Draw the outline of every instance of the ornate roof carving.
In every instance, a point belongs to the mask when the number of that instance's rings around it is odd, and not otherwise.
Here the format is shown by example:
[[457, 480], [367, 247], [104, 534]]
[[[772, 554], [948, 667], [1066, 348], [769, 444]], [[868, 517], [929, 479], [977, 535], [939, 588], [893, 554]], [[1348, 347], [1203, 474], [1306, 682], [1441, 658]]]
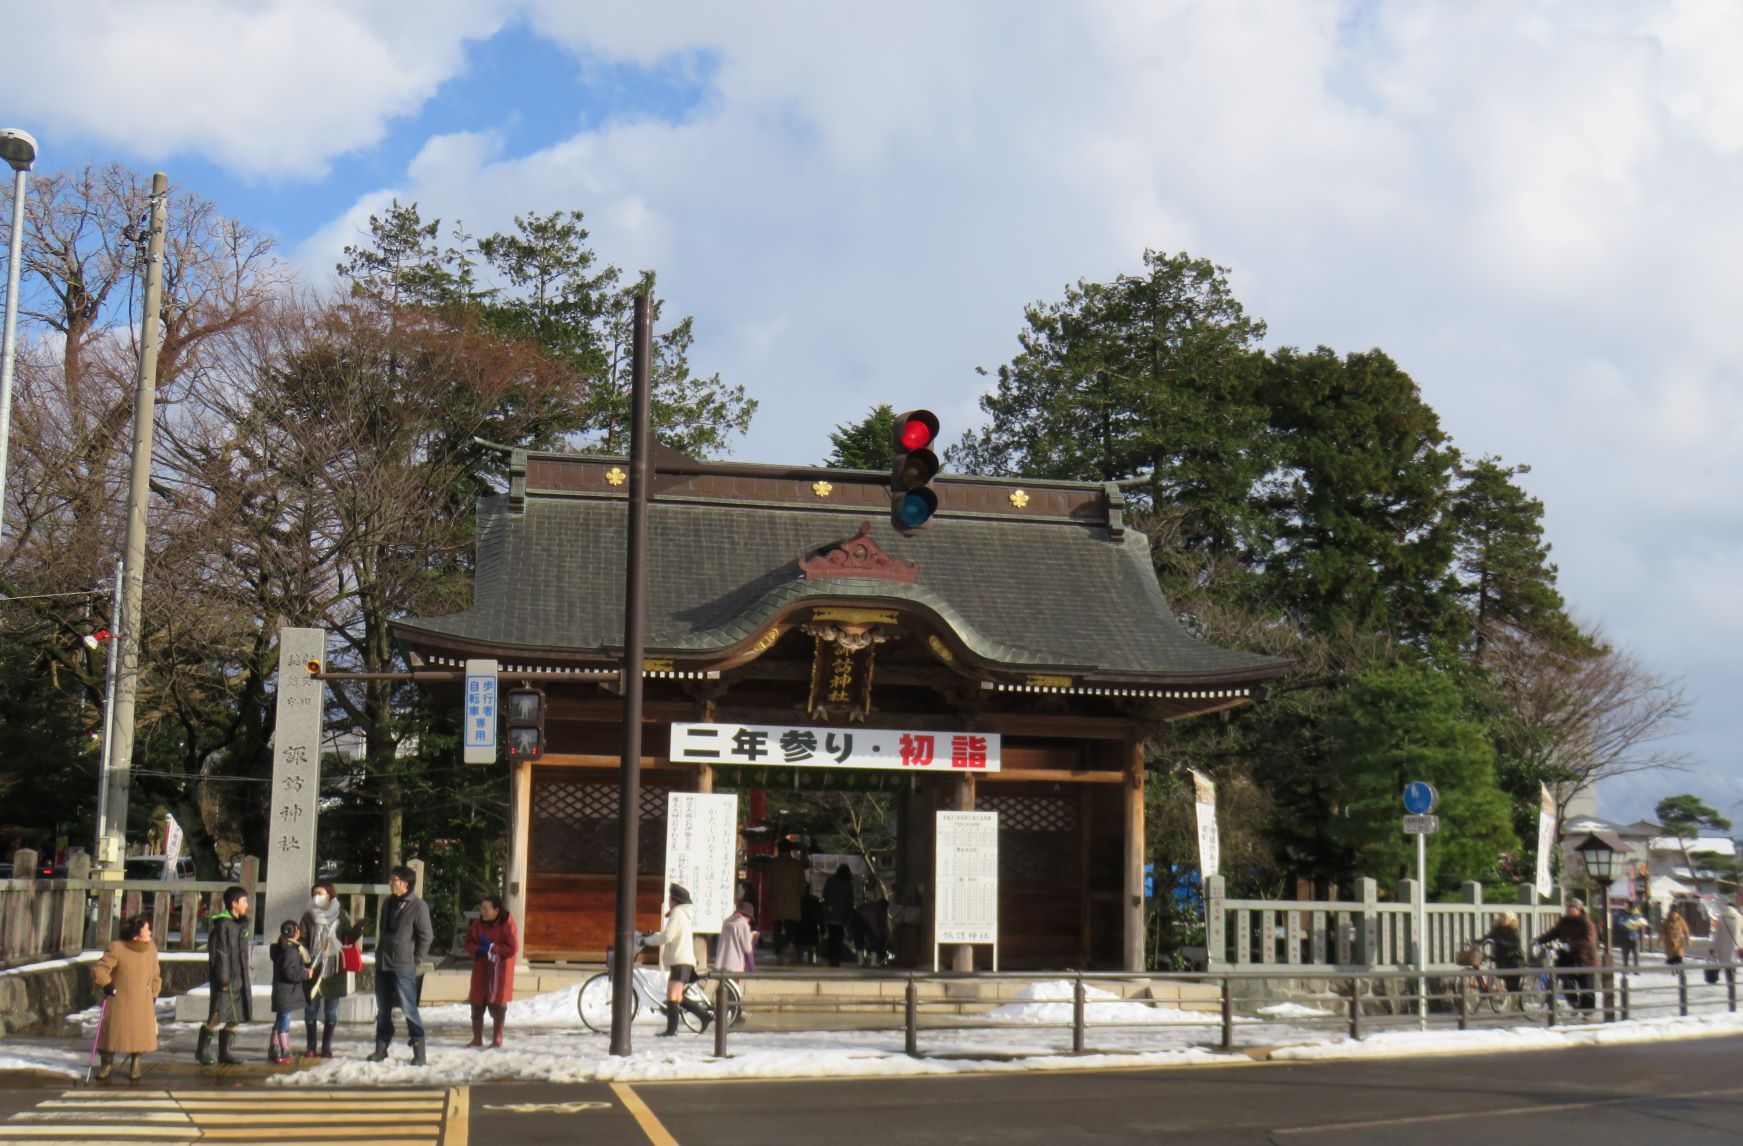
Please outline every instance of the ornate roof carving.
[[871, 522], [863, 521], [856, 536], [800, 560], [799, 567], [805, 579], [814, 580], [834, 577], [883, 580], [907, 584], [915, 584], [920, 565], [898, 560], [887, 553], [870, 536]]

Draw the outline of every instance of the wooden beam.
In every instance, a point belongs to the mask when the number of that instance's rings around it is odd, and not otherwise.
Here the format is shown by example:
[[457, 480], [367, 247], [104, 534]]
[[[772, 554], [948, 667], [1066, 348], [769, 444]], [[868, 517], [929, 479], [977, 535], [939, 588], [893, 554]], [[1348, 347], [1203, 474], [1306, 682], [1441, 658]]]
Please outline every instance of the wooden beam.
[[[954, 794], [954, 811], [971, 812], [975, 810], [976, 800], [976, 775], [966, 772], [957, 776]], [[952, 956], [952, 969], [958, 972], [972, 972], [974, 968], [974, 947], [968, 943], [955, 946]]]
[[1040, 782], [1094, 784], [1116, 784], [1125, 782], [1128, 773], [1121, 771], [1080, 771], [1037, 769], [1004, 769], [996, 772], [975, 773], [981, 782]]
[[1144, 795], [1145, 773], [1145, 743], [1135, 739], [1127, 747], [1126, 783], [1123, 789], [1125, 816], [1123, 909], [1124, 967], [1128, 973], [1142, 973], [1145, 969], [1144, 868], [1145, 852], [1145, 818]]

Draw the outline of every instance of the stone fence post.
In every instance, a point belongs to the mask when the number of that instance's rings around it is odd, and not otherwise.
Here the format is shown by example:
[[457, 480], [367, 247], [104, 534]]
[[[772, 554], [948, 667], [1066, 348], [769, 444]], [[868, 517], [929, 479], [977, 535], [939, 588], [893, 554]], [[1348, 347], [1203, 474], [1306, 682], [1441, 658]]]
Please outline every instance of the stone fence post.
[[1360, 905], [1358, 917], [1359, 921], [1359, 946], [1358, 959], [1360, 963], [1371, 968], [1375, 965], [1379, 955], [1379, 918], [1377, 908], [1377, 883], [1374, 879], [1364, 877], [1357, 880], [1357, 901]]

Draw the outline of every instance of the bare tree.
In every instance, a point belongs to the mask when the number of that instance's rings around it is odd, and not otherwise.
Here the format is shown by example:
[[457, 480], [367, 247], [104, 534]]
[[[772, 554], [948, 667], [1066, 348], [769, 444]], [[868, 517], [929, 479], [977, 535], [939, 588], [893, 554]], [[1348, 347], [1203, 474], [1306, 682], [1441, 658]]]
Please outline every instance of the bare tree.
[[1564, 642], [1542, 642], [1519, 636], [1490, 643], [1490, 686], [1484, 695], [1494, 720], [1501, 755], [1526, 777], [1547, 783], [1556, 797], [1558, 822], [1573, 799], [1603, 779], [1644, 771], [1681, 770], [1688, 766], [1687, 755], [1668, 742], [1691, 707], [1679, 680], [1659, 675], [1634, 652], [1608, 645], [1595, 627], [1583, 632], [1594, 654], [1572, 649]]

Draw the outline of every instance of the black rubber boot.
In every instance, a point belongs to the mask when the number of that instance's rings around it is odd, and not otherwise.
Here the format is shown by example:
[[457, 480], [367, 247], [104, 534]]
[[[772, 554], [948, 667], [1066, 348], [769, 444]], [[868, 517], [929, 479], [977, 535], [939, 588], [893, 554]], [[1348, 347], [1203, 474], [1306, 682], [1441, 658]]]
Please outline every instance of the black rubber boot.
[[198, 1063], [203, 1066], [210, 1066], [215, 1064], [216, 1060], [211, 1053], [211, 1046], [213, 1033], [211, 1029], [202, 1026], [198, 1035], [195, 1056]]
[[698, 1033], [705, 1033], [714, 1018], [711, 1009], [700, 1003], [687, 1000], [682, 1005], [684, 1010], [697, 1018], [700, 1024]]
[[94, 1077], [99, 1081], [107, 1081], [113, 1071], [113, 1053], [108, 1051], [99, 1051], [99, 1066]]
[[324, 1059], [333, 1058], [332, 1045], [335, 1028], [335, 1023], [328, 1022], [322, 1024], [322, 1030], [320, 1050], [320, 1057]]
[[381, 1062], [386, 1060], [388, 1056], [388, 1044], [380, 1041], [377, 1041], [373, 1052], [367, 1057], [367, 1061], [374, 1062]]
[[671, 1037], [676, 1035], [680, 1019], [680, 1012], [679, 1005], [671, 1002], [666, 1003], [667, 1029], [655, 1037]]
[[233, 1054], [235, 1031], [227, 1028], [220, 1031], [218, 1037], [218, 1063], [228, 1065], [241, 1065], [244, 1061]]
[[427, 1065], [425, 1054], [425, 1041], [420, 1039], [409, 1040], [413, 1055], [411, 1065], [417, 1067], [422, 1067]]
[[305, 1021], [306, 1043], [306, 1056], [313, 1057], [317, 1054], [317, 1024], [313, 1021]]

